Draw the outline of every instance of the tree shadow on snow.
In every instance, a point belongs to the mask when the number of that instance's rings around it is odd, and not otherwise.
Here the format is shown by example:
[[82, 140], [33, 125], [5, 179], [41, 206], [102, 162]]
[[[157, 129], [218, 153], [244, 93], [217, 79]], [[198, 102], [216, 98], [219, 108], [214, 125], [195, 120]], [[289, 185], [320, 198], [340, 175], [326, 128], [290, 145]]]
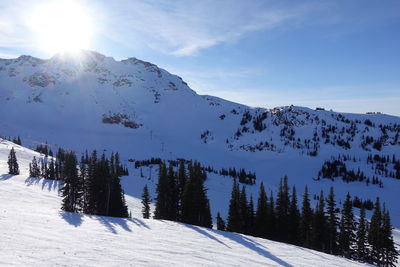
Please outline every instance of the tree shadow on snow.
[[[228, 248], [230, 248], [230, 247], [220, 240], [214, 236], [210, 234], [205, 230], [200, 227], [193, 225], [187, 224], [183, 224], [183, 223], [180, 225], [186, 226], [186, 227], [191, 229], [219, 243], [223, 245]], [[214, 231], [212, 230], [210, 229], [210, 231]]]
[[60, 212], [60, 215], [62, 219], [63, 219], [71, 225], [77, 227], [81, 225], [83, 220], [83, 215], [81, 214], [69, 212]]
[[140, 227], [144, 227], [148, 229], [150, 229], [150, 228], [143, 220], [135, 218], [128, 218], [130, 219], [125, 219], [127, 220], [134, 223], [135, 224]]
[[63, 211], [59, 213], [61, 218], [63, 219], [71, 225], [77, 227], [81, 225], [83, 220], [83, 216], [87, 216], [94, 220], [98, 221], [104, 226], [105, 226], [108, 231], [114, 234], [118, 234], [117, 227], [121, 227], [124, 230], [128, 232], [132, 232], [127, 222], [131, 222], [140, 227], [143, 227], [149, 229], [151, 228], [142, 220], [135, 218], [122, 218], [103, 216], [99, 216], [86, 214], [82, 214], [69, 212], [63, 212]]
[[30, 186], [38, 184], [40, 182], [40, 178], [33, 177], [29, 177], [25, 180], [25, 184], [27, 184], [27, 186]]
[[211, 239], [216, 241], [224, 245], [229, 248], [230, 247], [214, 236], [206, 231], [210, 231], [217, 235], [220, 235], [237, 243], [240, 244], [264, 257], [274, 261], [278, 264], [287, 267], [294, 267], [294, 266], [279, 258], [269, 252], [267, 248], [258, 242], [240, 234], [220, 231], [211, 229], [207, 230], [203, 230], [202, 228], [191, 225], [181, 224], [200, 233]]
[[9, 174], [4, 174], [0, 175], [0, 181], [4, 181], [9, 179], [12, 178], [13, 175]]
[[132, 232], [131, 228], [129, 227], [128, 222], [131, 222], [140, 227], [144, 227], [148, 229], [150, 229], [148, 225], [142, 220], [135, 218], [122, 218], [103, 216], [92, 216], [90, 217], [98, 221], [106, 227], [110, 232], [114, 234], [118, 234], [116, 227], [118, 226], [120, 227], [124, 230], [130, 232]]
[[265, 246], [264, 246], [258, 242], [247, 237], [239, 234], [235, 234], [235, 238], [232, 238], [233, 236], [232, 234], [231, 238], [232, 240], [236, 241], [246, 247], [269, 259], [270, 259], [283, 266], [288, 267], [294, 267], [294, 266], [290, 264], [276, 256], [270, 253]]
[[55, 180], [42, 179], [42, 190], [44, 190], [47, 186], [47, 190], [49, 191], [52, 191], [59, 190], [59, 182]]
[[43, 190], [45, 190], [47, 188], [48, 191], [53, 191], [57, 190], [58, 191], [60, 186], [58, 181], [55, 180], [45, 179], [34, 177], [29, 177], [25, 180], [25, 184], [28, 186], [36, 185], [41, 183], [42, 189]]

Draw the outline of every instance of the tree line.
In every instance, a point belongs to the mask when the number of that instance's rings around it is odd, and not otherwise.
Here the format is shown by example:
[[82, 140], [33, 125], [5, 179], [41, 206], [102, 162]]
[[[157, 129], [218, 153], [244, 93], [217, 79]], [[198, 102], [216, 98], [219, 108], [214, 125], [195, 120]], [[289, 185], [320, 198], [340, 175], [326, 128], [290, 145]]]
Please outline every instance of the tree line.
[[324, 162], [318, 174], [316, 180], [320, 180], [321, 178], [330, 179], [333, 181], [337, 178], [341, 177], [343, 181], [347, 183], [356, 181], [361, 182], [365, 181], [366, 185], [373, 184], [379, 185], [381, 189], [383, 186], [382, 180], [377, 177], [373, 176], [372, 178], [366, 176], [363, 171], [361, 171], [359, 167], [357, 171], [355, 171], [347, 168], [345, 162], [340, 159], [333, 160]]
[[63, 165], [61, 173], [61, 179], [63, 183], [61, 190], [62, 198], [62, 210], [70, 212], [81, 212], [87, 214], [100, 215], [118, 217], [129, 217], [128, 209], [125, 200], [124, 194], [120, 182], [120, 177], [122, 176], [121, 167], [118, 154], [112, 153], [110, 158], [107, 158], [104, 153], [99, 158], [95, 149], [86, 160], [83, 155], [79, 163], [74, 152], [68, 151], [63, 155]]
[[11, 138], [11, 137], [0, 136], [1, 139], [7, 140], [14, 143], [18, 145], [22, 145], [22, 142], [20, 136], [15, 137]]
[[[240, 183], [247, 184], [251, 184], [249, 185], [255, 184], [256, 178], [256, 173], [248, 171], [242, 168], [238, 170], [235, 168], [227, 168], [229, 169], [222, 168], [218, 170], [213, 167], [209, 166], [200, 166], [201, 170], [210, 173], [218, 174], [224, 176], [229, 176], [235, 179], [237, 178]], [[136, 169], [144, 166], [155, 165], [159, 165], [163, 163], [163, 160], [160, 158], [153, 158], [155, 157], [145, 160], [135, 160], [134, 166]], [[175, 160], [168, 160], [168, 163], [174, 167], [178, 167], [182, 161], [186, 165], [193, 161], [179, 158]], [[129, 160], [132, 161], [134, 160]]]
[[398, 255], [394, 246], [389, 212], [385, 206], [381, 207], [379, 198], [377, 198], [374, 207], [373, 215], [370, 222], [365, 218], [365, 206], [361, 207], [359, 220], [355, 218], [353, 211], [353, 201], [348, 193], [341, 210], [336, 205], [334, 191], [332, 186], [326, 199], [322, 190], [316, 207], [312, 209], [307, 186], [304, 192], [301, 210], [299, 210], [297, 202], [296, 187], [289, 189], [287, 176], [280, 183], [278, 193], [274, 196], [272, 190], [268, 198], [263, 184], [261, 182], [256, 209], [251, 195], [248, 199], [245, 186], [240, 189], [238, 183], [234, 182], [229, 205], [227, 223], [217, 213], [217, 229], [246, 234], [292, 244], [359, 261], [384, 266], [394, 266]]
[[[206, 193], [206, 188], [203, 186], [207, 176], [198, 162], [188, 162], [186, 167], [185, 162], [181, 160], [176, 172], [171, 162], [167, 168], [166, 162], [161, 162], [159, 170], [159, 177], [156, 190], [154, 218], [176, 221], [205, 227], [212, 228], [212, 220], [209, 200]], [[143, 192], [142, 199], [143, 207], [142, 212], [144, 218], [150, 218], [150, 200], [147, 186], [145, 186]]]
[[[29, 165], [30, 177], [37, 177], [49, 179], [62, 180], [62, 186], [60, 190], [63, 199], [61, 209], [70, 212], [119, 217], [129, 217], [128, 209], [125, 200], [124, 194], [120, 182], [120, 176], [128, 174], [127, 169], [121, 165], [118, 153], [112, 153], [109, 159], [103, 154], [99, 159], [95, 150], [89, 156], [87, 151], [85, 157], [83, 154], [79, 163], [74, 152], [60, 149], [57, 153], [57, 161], [52, 156], [49, 161], [47, 154], [44, 159], [37, 160], [35, 155]], [[9, 174], [15, 175], [19, 175], [19, 167], [18, 162], [14, 148], [11, 148], [8, 159]]]
[[[395, 266], [398, 255], [394, 245], [390, 215], [385, 205], [381, 206], [379, 197], [376, 200], [371, 221], [366, 220], [365, 205], [361, 205], [360, 216], [356, 221], [353, 210], [354, 202], [348, 192], [341, 210], [336, 205], [334, 192], [332, 186], [327, 199], [321, 190], [316, 207], [312, 209], [307, 186], [304, 191], [301, 211], [298, 207], [296, 189], [294, 185], [290, 193], [287, 176], [281, 179], [276, 197], [272, 192], [267, 196], [263, 183], [260, 186], [256, 210], [251, 195], [249, 200], [244, 185], [241, 190], [235, 178], [229, 205], [227, 223], [217, 213], [217, 229], [246, 234], [292, 244], [380, 266]], [[112, 153], [109, 160], [104, 153], [99, 159], [96, 151], [81, 157], [80, 163], [73, 151], [59, 150], [57, 162], [54, 166], [59, 166], [59, 176], [62, 181], [62, 211], [119, 217], [130, 217], [119, 178], [126, 173], [120, 162], [118, 153]], [[167, 167], [164, 161], [160, 165], [154, 218], [177, 221], [205, 227], [212, 228], [212, 221], [209, 202], [204, 185], [206, 174], [198, 162], [190, 162], [185, 167], [185, 162], [181, 161], [176, 172], [171, 162]], [[9, 173], [14, 175], [19, 174], [19, 168], [14, 148], [11, 148], [8, 159]], [[150, 218], [150, 198], [147, 186], [144, 186], [142, 198], [144, 218]], [[37, 174], [41, 171], [35, 164], [35, 156], [30, 165], [30, 174]]]

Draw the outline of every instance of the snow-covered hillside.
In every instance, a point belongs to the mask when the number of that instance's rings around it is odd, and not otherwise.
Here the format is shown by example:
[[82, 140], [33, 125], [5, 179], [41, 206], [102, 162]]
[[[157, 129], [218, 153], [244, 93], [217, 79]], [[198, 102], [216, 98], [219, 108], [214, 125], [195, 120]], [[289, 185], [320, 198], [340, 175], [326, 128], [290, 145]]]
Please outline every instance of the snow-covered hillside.
[[[400, 207], [398, 203], [400, 179], [396, 179], [396, 163], [367, 162], [370, 155], [400, 160], [400, 117], [381, 114], [349, 114], [291, 106], [270, 109], [253, 108], [214, 97], [197, 95], [180, 77], [171, 74], [153, 64], [133, 58], [118, 61], [95, 52], [83, 51], [79, 55], [59, 54], [48, 60], [24, 56], [14, 59], [0, 60], [0, 111], [2, 115], [0, 122], [0, 136], [21, 136], [23, 144], [32, 148], [47, 141], [54, 150], [61, 146], [81, 153], [86, 149], [96, 149], [102, 151], [118, 151], [134, 176], [139, 177], [139, 172], [144, 173], [144, 178], [123, 178], [124, 191], [134, 199], [139, 197], [143, 185], [148, 183], [154, 195], [156, 168], [135, 169], [129, 159], [144, 159], [152, 157], [167, 159], [185, 158], [198, 160], [204, 165], [218, 169], [231, 167], [242, 168], [257, 174], [256, 184], [247, 188], [256, 197], [260, 182], [264, 182], [268, 189], [275, 190], [281, 177], [288, 175], [290, 184], [295, 184], [300, 195], [305, 185], [309, 185], [311, 196], [334, 185], [338, 201], [343, 200], [346, 193], [374, 201], [378, 195], [386, 203], [391, 212], [393, 224], [400, 227]], [[233, 179], [210, 173], [207, 183], [213, 218], [219, 210], [225, 217]], [[337, 160], [341, 154], [351, 159], [344, 163], [347, 170], [360, 171], [366, 178], [347, 183], [339, 177], [332, 179], [317, 178], [325, 161]], [[382, 181], [383, 188], [371, 183], [367, 186], [367, 178], [371, 180], [376, 178]]]
[[[61, 198], [58, 194], [58, 182], [28, 177], [28, 165], [33, 156], [40, 157], [38, 153], [3, 140], [0, 143], [0, 265], [6, 266], [173, 266], [322, 266], [365, 266], [363, 264], [299, 247], [238, 234], [224, 232], [173, 222], [138, 218], [126, 219], [66, 213], [60, 211]], [[20, 167], [21, 174], [16, 176], [8, 176], [7, 159], [11, 147], [15, 148]], [[130, 210], [136, 210], [139, 200], [130, 199]], [[138, 177], [128, 177], [133, 180]]]

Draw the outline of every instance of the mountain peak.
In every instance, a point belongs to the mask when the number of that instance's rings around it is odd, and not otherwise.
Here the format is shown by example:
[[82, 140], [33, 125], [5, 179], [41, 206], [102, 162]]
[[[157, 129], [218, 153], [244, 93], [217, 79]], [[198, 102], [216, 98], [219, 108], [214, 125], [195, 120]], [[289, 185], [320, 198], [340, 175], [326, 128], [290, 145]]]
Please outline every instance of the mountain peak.
[[85, 63], [94, 62], [98, 63], [99, 62], [103, 62], [106, 57], [106, 56], [95, 51], [87, 50], [78, 50], [80, 51], [68, 52], [63, 52], [55, 54], [55, 55], [48, 60], [51, 62], [58, 62], [63, 63], [67, 62], [76, 63]]

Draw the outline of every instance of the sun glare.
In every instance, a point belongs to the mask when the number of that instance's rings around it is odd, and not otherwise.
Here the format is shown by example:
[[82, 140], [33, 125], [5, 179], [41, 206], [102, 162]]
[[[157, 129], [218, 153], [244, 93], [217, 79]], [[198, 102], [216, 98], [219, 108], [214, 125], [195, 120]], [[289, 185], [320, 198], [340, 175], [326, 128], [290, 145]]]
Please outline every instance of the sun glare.
[[35, 33], [37, 40], [37, 46], [42, 50], [50, 54], [61, 52], [71, 52], [81, 49], [89, 49], [90, 43], [93, 33], [93, 25], [89, 13], [84, 7], [75, 2], [69, 1], [54, 1], [42, 5], [33, 10], [30, 25]]

